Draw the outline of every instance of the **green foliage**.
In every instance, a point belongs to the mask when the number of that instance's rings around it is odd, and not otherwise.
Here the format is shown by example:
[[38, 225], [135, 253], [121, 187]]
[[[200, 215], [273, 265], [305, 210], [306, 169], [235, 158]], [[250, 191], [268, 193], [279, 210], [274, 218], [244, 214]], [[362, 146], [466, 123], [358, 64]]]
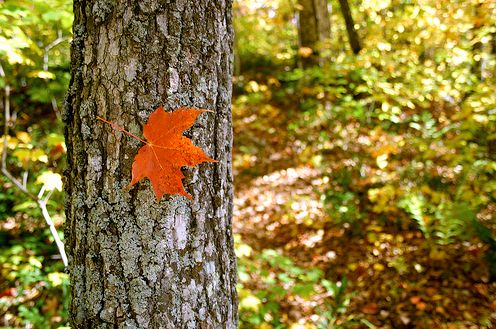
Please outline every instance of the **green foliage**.
[[[245, 46], [250, 31], [257, 31], [271, 20], [261, 15], [258, 20], [237, 27], [244, 30], [237, 43], [241, 72], [236, 78], [234, 111], [239, 114], [251, 108], [250, 114], [272, 106], [282, 110], [277, 118], [286, 122], [287, 143], [297, 150], [298, 163], [312, 166], [320, 171], [322, 186], [316, 186], [327, 214], [321, 226], [341, 225], [352, 235], [363, 234], [365, 224], [376, 221], [388, 228], [393, 226], [401, 232], [417, 229], [421, 231], [426, 247], [434, 250], [432, 258], [442, 258], [449, 245], [464, 246], [483, 241], [489, 271], [496, 274], [496, 218], [494, 213], [496, 197], [496, 93], [496, 30], [493, 17], [496, 9], [493, 3], [476, 1], [428, 1], [422, 4], [394, 0], [350, 2], [363, 47], [359, 55], [352, 55], [347, 43], [346, 31], [339, 10], [332, 10], [332, 39], [329, 45], [330, 60], [318, 67], [303, 69], [297, 65], [294, 39], [254, 33], [251, 40], [271, 40], [273, 51], [269, 54], [261, 47], [264, 60], [252, 65], [256, 48]], [[391, 266], [404, 276], [413, 266], [401, 255], [390, 262]], [[250, 159], [256, 156], [264, 140], [251, 144], [244, 142], [243, 147], [249, 144]], [[254, 160], [246, 161], [247, 172], [256, 174]], [[280, 62], [281, 54], [291, 54], [292, 58]], [[327, 312], [333, 317], [337, 312], [334, 305]], [[333, 322], [329, 319], [322, 322], [324, 328]], [[333, 8], [339, 8], [338, 2], [333, 2]], [[364, 321], [358, 327], [369, 326]]]
[[[431, 229], [429, 224], [426, 219], [426, 215], [424, 214], [424, 210], [426, 206], [426, 202], [425, 198], [421, 195], [413, 194], [408, 194], [403, 199], [398, 202], [398, 206], [406, 210], [412, 217], [417, 223], [419, 228], [427, 239], [431, 236]], [[445, 216], [439, 216], [444, 219], [445, 219]]]
[[[11, 215], [13, 214], [12, 208], [15, 203], [16, 199], [15, 194], [13, 189], [4, 189], [0, 195], [0, 214], [4, 214], [4, 216]], [[1, 178], [0, 176], [0, 183], [3, 187], [7, 184], [8, 184], [6, 178], [2, 176]]]
[[[345, 278], [341, 282], [335, 283], [325, 279], [323, 271], [317, 268], [302, 267], [298, 266], [288, 257], [275, 250], [267, 249], [258, 254], [254, 253], [252, 248], [244, 243], [236, 235], [236, 252], [238, 256], [238, 273], [239, 277], [238, 288], [239, 298], [240, 328], [262, 328], [264, 324], [270, 324], [269, 328], [288, 328], [289, 320], [281, 316], [281, 309], [290, 307], [292, 302], [296, 299], [301, 299], [309, 301], [315, 301], [318, 306], [314, 307], [315, 314], [327, 321], [343, 323], [342, 316], [350, 302], [351, 295], [347, 290], [347, 282]], [[252, 286], [252, 282], [258, 282], [256, 286]], [[320, 296], [327, 296], [323, 301]]]
[[438, 221], [435, 234], [438, 239], [438, 244], [444, 245], [452, 243], [458, 239], [467, 239], [469, 236], [468, 231], [470, 228], [472, 223], [476, 218], [474, 213], [467, 204], [458, 204], [441, 204], [438, 209], [436, 216]]
[[[14, 320], [15, 327], [30, 324], [37, 328], [45, 328], [56, 327], [66, 323], [67, 319], [68, 287], [68, 276], [63, 272], [63, 265], [58, 262], [54, 263], [47, 258], [58, 251], [50, 244], [41, 244], [40, 240], [48, 239], [51, 234], [47, 231], [37, 230], [36, 235], [25, 237], [23, 246], [10, 239], [10, 243], [3, 244], [0, 254], [0, 274], [3, 279], [0, 285], [0, 293], [14, 288], [13, 298], [5, 297], [0, 298], [0, 309], [11, 312], [17, 313], [18, 318]], [[14, 243], [8, 248], [4, 247]]]
[[269, 74], [269, 68], [275, 66], [292, 62], [297, 50], [297, 32], [294, 25], [291, 21], [291, 17], [294, 11], [294, 0], [271, 0], [262, 2], [252, 1], [235, 1], [233, 7], [233, 11], [236, 18], [234, 24], [236, 42], [235, 53], [235, 64], [237, 70], [258, 69], [263, 68]]
[[[333, 221], [349, 223], [368, 217], [368, 210], [382, 217], [404, 218], [406, 214], [413, 219], [425, 236], [443, 244], [467, 239], [466, 228], [470, 225], [459, 210], [477, 212], [495, 200], [496, 192], [494, 181], [495, 166], [494, 149], [496, 112], [496, 95], [490, 91], [496, 89], [496, 57], [490, 45], [495, 40], [494, 28], [488, 15], [494, 8], [486, 3], [480, 5], [475, 0], [464, 4], [449, 2], [439, 7], [433, 2], [424, 6], [389, 1], [383, 2], [361, 3], [358, 9], [365, 19], [360, 23], [364, 49], [358, 56], [350, 56], [339, 42], [331, 42], [331, 52], [335, 58], [321, 66], [308, 69], [281, 67], [275, 83], [268, 83], [273, 87], [258, 102], [299, 103], [299, 112], [291, 112], [292, 119], [288, 127], [300, 140], [307, 140], [307, 148], [313, 149], [312, 155], [328, 180], [329, 187], [323, 193], [323, 200]], [[344, 25], [338, 24], [336, 38], [342, 38], [345, 34]], [[476, 10], [477, 22], [466, 13]], [[442, 35], [438, 29], [449, 32]]]
[[32, 325], [37, 328], [45, 328], [50, 327], [49, 320], [48, 322], [47, 318], [40, 314], [40, 312], [38, 308], [27, 308], [26, 306], [22, 305], [18, 307], [19, 315], [24, 319], [26, 325]]
[[[63, 0], [31, 1], [17, 1], [5, 0], [0, 5], [0, 76], [1, 122], [4, 122], [5, 87], [10, 86], [10, 106], [13, 122], [7, 138], [7, 169], [35, 195], [43, 188], [46, 194], [52, 193], [47, 207], [58, 227], [62, 222], [62, 198], [60, 173], [63, 169], [65, 146], [61, 132], [60, 109], [69, 80], [69, 46], [72, 24], [72, 1]], [[67, 324], [68, 279], [59, 260], [54, 258], [58, 253], [38, 206], [2, 175], [0, 198], [0, 265], [0, 306], [3, 324], [13, 327], [56, 328]], [[0, 137], [0, 143], [3, 149], [4, 138]]]
[[[0, 62], [4, 75], [0, 75], [0, 88], [9, 85], [11, 89], [11, 95], [10, 99], [12, 112], [18, 116], [20, 121], [24, 121], [33, 115], [40, 116], [40, 105], [44, 108], [51, 107], [57, 116], [60, 116], [60, 109], [69, 80], [69, 42], [71, 37], [72, 17], [72, 1], [66, 0], [31, 1], [27, 0], [15, 1], [7, 0], [0, 7]], [[31, 132], [39, 132], [36, 127], [30, 126]]]
[[323, 281], [323, 285], [331, 298], [324, 302], [324, 311], [322, 312], [323, 320], [318, 324], [318, 328], [325, 329], [343, 328], [352, 323], [352, 319], [337, 324], [339, 318], [345, 314], [350, 302], [351, 298], [350, 294], [346, 293], [347, 286], [348, 282], [345, 276], [341, 281], [335, 283], [327, 281], [328, 280]]

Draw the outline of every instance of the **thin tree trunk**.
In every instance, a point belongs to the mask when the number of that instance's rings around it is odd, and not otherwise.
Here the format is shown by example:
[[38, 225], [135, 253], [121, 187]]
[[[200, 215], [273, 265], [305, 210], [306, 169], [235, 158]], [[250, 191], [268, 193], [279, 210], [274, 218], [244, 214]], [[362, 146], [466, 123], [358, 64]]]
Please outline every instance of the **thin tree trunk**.
[[[299, 12], [299, 32], [300, 46], [303, 51], [300, 55], [302, 55], [302, 64], [306, 67], [318, 64], [322, 59], [321, 55], [323, 48], [325, 42], [330, 39], [330, 19], [326, 0], [300, 0], [299, 2], [301, 9]], [[305, 49], [311, 50], [311, 54], [306, 52]]]
[[[66, 173], [66, 229], [72, 297], [71, 308], [71, 327], [79, 328], [237, 328], [236, 268], [231, 227], [232, 205], [232, 176], [231, 163], [232, 135], [231, 112], [231, 71], [232, 43], [231, 0], [199, 0], [195, 1], [169, 0], [75, 0], [72, 52], [72, 77], [63, 115], [66, 126], [66, 141], [68, 149], [68, 169]], [[210, 109], [215, 113], [202, 113], [187, 135], [210, 156], [220, 161], [184, 170], [186, 190], [194, 197], [192, 201], [180, 196], [163, 196], [161, 203], [156, 202], [149, 182], [145, 180], [126, 190], [126, 185], [130, 182], [132, 161], [141, 144], [97, 120], [97, 116], [103, 117], [139, 136], [151, 112], [161, 105], [170, 110], [183, 106]]]
[[[491, 46], [491, 53], [492, 55], [496, 55], [496, 32], [492, 33], [491, 34], [492, 39]], [[495, 26], [496, 28], [496, 25]]]
[[[483, 58], [484, 48], [482, 41], [478, 41], [472, 44], [472, 54], [474, 57], [474, 62], [471, 68], [471, 72], [476, 75], [479, 81], [482, 81], [484, 78], [484, 56]], [[472, 31], [473, 38], [476, 38], [479, 31], [483, 26], [483, 21], [480, 19], [474, 19], [474, 25]], [[481, 14], [481, 3], [478, 3], [474, 8], [474, 18], [478, 18]], [[475, 58], [476, 54], [479, 58], [477, 61]]]
[[340, 5], [342, 14], [344, 18], [349, 40], [350, 46], [354, 54], [358, 54], [362, 48], [361, 47], [359, 38], [354, 26], [355, 24], [352, 15], [348, 0], [339, 0]]

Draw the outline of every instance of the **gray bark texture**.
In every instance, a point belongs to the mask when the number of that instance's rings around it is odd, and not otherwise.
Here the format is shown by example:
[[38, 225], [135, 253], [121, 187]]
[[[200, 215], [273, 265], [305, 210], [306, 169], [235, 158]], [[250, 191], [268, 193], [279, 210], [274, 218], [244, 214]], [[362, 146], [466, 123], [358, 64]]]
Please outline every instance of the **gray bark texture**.
[[[66, 175], [66, 235], [71, 283], [71, 328], [237, 328], [236, 265], [231, 227], [233, 192], [231, 162], [232, 139], [231, 98], [232, 27], [231, 0], [75, 0], [72, 51], [72, 77], [64, 110], [68, 164]], [[200, 114], [194, 126], [185, 133], [211, 157], [219, 161], [184, 169], [186, 191], [194, 197], [192, 201], [180, 196], [165, 195], [157, 204], [148, 179], [143, 180], [129, 189], [133, 159], [142, 144], [95, 118], [100, 116], [139, 136], [150, 114], [161, 105], [169, 111], [183, 106], [213, 110]]]
[[298, 0], [301, 7], [299, 14], [299, 31], [300, 47], [307, 47], [313, 50], [313, 54], [306, 58], [302, 58], [303, 66], [309, 66], [318, 64], [321, 58], [320, 54], [323, 47], [324, 42], [330, 39], [330, 16], [329, 16], [327, 0]]

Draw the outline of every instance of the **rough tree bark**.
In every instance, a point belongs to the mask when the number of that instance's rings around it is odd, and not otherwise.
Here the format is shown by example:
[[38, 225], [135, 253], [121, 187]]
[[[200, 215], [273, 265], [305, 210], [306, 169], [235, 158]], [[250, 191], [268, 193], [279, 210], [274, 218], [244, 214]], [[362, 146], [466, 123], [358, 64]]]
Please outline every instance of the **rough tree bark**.
[[313, 53], [309, 54], [302, 53], [302, 64], [306, 67], [319, 64], [321, 57], [321, 53], [325, 41], [330, 39], [330, 18], [327, 5], [327, 0], [300, 0], [298, 4], [302, 7], [299, 13], [299, 23], [298, 27], [299, 35], [300, 47], [311, 49]]
[[[231, 102], [231, 59], [232, 47], [231, 0], [141, 0], [75, 0], [72, 52], [72, 78], [65, 105], [66, 141], [68, 149], [68, 169], [66, 173], [66, 230], [72, 298], [70, 311], [72, 328], [237, 328], [236, 268], [231, 227], [232, 197], [231, 147], [232, 143]], [[141, 144], [95, 119], [99, 115], [139, 136], [151, 112], [161, 105], [168, 110], [184, 106], [210, 109], [215, 113], [202, 113], [187, 135], [210, 156], [220, 161], [185, 170], [185, 188], [193, 197], [192, 201], [180, 196], [164, 196], [158, 204], [146, 179], [129, 189], [124, 188], [130, 182], [132, 161]]]
[[348, 0], [339, 0], [341, 11], [344, 19], [350, 45], [351, 48], [354, 54], [358, 54], [362, 48], [361, 49], [360, 40], [354, 26], [355, 24], [352, 15]]

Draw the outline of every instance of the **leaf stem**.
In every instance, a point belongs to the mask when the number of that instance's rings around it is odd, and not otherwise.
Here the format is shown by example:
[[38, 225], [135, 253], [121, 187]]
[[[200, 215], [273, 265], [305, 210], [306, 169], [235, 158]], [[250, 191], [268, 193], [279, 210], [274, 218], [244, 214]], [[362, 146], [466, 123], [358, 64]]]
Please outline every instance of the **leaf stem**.
[[148, 142], [137, 136], [129, 132], [123, 128], [114, 123], [102, 118], [98, 116], [97, 115], [97, 119], [102, 121], [108, 124], [113, 128], [126, 134], [145, 144], [149, 144]]

